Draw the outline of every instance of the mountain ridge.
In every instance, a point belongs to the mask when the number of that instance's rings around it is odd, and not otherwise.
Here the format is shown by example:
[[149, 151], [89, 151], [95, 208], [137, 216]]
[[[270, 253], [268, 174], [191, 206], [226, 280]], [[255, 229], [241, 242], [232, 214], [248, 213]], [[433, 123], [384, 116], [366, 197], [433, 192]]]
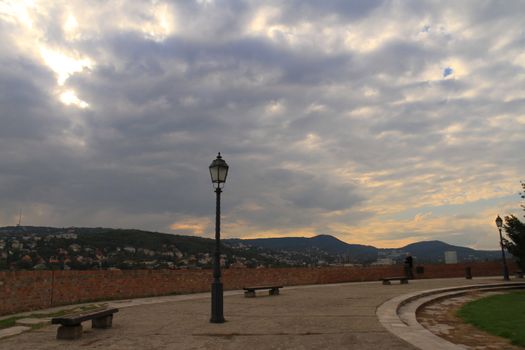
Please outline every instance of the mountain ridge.
[[316, 249], [324, 252], [328, 254], [352, 256], [348, 259], [348, 262], [364, 261], [369, 263], [380, 258], [390, 258], [397, 262], [401, 261], [406, 253], [410, 253], [418, 262], [444, 262], [444, 253], [447, 251], [456, 251], [458, 262], [464, 261], [497, 259], [500, 253], [496, 250], [478, 250], [471, 248], [454, 245], [438, 240], [422, 241], [416, 242], [397, 248], [379, 248], [369, 245], [347, 243], [333, 236], [324, 234], [311, 237], [291, 237], [269, 238], [242, 239], [238, 238], [224, 240], [227, 242], [240, 242], [254, 246], [272, 250], [283, 251], [291, 250], [299, 252], [308, 253]]
[[[129, 266], [149, 266], [150, 263], [159, 268], [188, 266], [209, 267], [215, 244], [214, 239], [195, 236], [188, 236], [132, 229], [95, 228], [75, 227], [62, 228], [31, 226], [0, 227], [0, 265], [7, 265], [10, 258], [32, 260], [36, 266], [42, 260], [44, 265], [51, 266], [50, 261], [74, 261], [71, 256], [79, 256], [84, 258], [76, 262], [79, 267], [100, 266], [123, 266], [126, 261], [132, 261]], [[347, 243], [334, 236], [324, 234], [311, 237], [289, 237], [242, 239], [238, 238], [222, 239], [222, 252], [228, 264], [244, 265], [248, 267], [263, 266], [316, 266], [349, 264], [398, 263], [403, 261], [405, 253], [410, 252], [418, 263], [444, 263], [444, 251], [456, 251], [458, 262], [499, 259], [500, 251], [483, 251], [465, 247], [451, 245], [440, 240], [415, 242], [399, 248], [379, 248], [369, 245]]]

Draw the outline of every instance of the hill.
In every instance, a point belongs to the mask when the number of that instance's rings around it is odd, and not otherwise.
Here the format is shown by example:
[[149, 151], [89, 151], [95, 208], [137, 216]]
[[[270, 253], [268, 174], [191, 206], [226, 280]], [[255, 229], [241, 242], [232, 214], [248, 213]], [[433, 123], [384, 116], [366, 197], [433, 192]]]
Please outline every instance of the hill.
[[[140, 268], [211, 268], [215, 241], [207, 238], [177, 235], [131, 229], [87, 228], [62, 228], [22, 226], [0, 228], [0, 269], [12, 268], [19, 269], [68, 269], [119, 268], [123, 269]], [[226, 267], [254, 267], [319, 266], [349, 264], [371, 264], [380, 260], [384, 263], [402, 262], [406, 252], [410, 252], [414, 257], [416, 263], [443, 263], [445, 251], [455, 251], [459, 261], [479, 261], [499, 259], [500, 251], [480, 251], [465, 247], [455, 246], [439, 241], [430, 241], [413, 243], [397, 249], [382, 249], [368, 245], [350, 244], [329, 235], [321, 235], [310, 238], [300, 237], [267, 238], [251, 239], [222, 239], [221, 259]]]
[[305, 259], [313, 257], [329, 262], [367, 262], [376, 261], [378, 248], [370, 246], [357, 244], [349, 244], [329, 235], [319, 235], [311, 238], [301, 237], [265, 238], [255, 239], [233, 239], [225, 240], [226, 244], [235, 246], [236, 243], [241, 243], [245, 245], [257, 247], [283, 253], [286, 252], [298, 255], [304, 255]]
[[399, 249], [405, 252], [409, 252], [418, 259], [419, 262], [444, 262], [444, 255], [446, 251], [455, 251], [457, 255], [458, 261], [491, 260], [499, 259], [501, 252], [499, 251], [494, 251], [476, 250], [471, 248], [452, 245], [439, 241], [435, 240], [433, 241], [425, 241], [413, 243]]
[[[130, 229], [86, 228], [61, 228], [21, 226], [0, 228], [0, 269], [12, 268], [17, 269], [68, 269], [119, 268], [123, 269], [140, 268], [211, 268], [215, 241], [207, 238], [169, 234]], [[221, 250], [221, 256], [225, 266], [254, 267], [261, 266], [282, 266], [281, 262], [255, 248], [237, 250], [224, 245]]]
[[233, 239], [225, 241], [234, 246], [240, 244], [267, 249], [281, 253], [287, 252], [306, 257], [315, 257], [330, 263], [371, 263], [380, 258], [389, 259], [395, 262], [402, 262], [406, 253], [409, 252], [416, 259], [416, 263], [443, 263], [445, 252], [454, 250], [457, 254], [458, 262], [469, 261], [482, 261], [500, 259], [500, 251], [486, 251], [452, 245], [439, 241], [425, 241], [413, 243], [399, 248], [377, 248], [369, 245], [349, 244], [329, 235], [319, 235], [311, 238], [299, 237], [267, 238], [253, 239]]

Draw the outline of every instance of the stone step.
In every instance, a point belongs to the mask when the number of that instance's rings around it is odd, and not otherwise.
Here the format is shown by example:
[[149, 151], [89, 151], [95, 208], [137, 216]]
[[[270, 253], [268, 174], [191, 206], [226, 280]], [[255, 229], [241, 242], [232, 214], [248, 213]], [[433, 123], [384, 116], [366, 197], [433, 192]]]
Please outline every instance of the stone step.
[[29, 326], [29, 327], [37, 325], [46, 325], [51, 324], [51, 319], [49, 318], [22, 318], [24, 319], [20, 319], [15, 322], [17, 325], [24, 326]]
[[1, 339], [17, 335], [23, 333], [23, 332], [31, 330], [31, 327], [23, 326], [15, 326], [13, 327], [12, 327], [0, 330], [0, 339]]

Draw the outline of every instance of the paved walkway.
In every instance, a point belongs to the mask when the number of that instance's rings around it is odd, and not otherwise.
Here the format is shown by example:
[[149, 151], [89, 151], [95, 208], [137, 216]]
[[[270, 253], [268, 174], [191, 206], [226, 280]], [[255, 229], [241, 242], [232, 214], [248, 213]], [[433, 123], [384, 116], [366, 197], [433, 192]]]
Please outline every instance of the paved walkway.
[[444, 287], [501, 282], [500, 277], [469, 280], [454, 279], [413, 280], [408, 284], [383, 285], [379, 282], [349, 283], [343, 284], [306, 286], [283, 288], [279, 296], [259, 295], [255, 298], [245, 298], [240, 291], [226, 292], [224, 300], [224, 312], [227, 322], [223, 324], [210, 324], [210, 293], [129, 300], [109, 303], [120, 308], [113, 321], [113, 328], [105, 330], [92, 330], [88, 321], [84, 325], [84, 332], [81, 339], [74, 341], [56, 341], [56, 326], [48, 326], [12, 337], [0, 340], [0, 349], [32, 350], [38, 349], [224, 349], [417, 349], [390, 333], [382, 326], [376, 315], [377, 308], [391, 298], [408, 293]]

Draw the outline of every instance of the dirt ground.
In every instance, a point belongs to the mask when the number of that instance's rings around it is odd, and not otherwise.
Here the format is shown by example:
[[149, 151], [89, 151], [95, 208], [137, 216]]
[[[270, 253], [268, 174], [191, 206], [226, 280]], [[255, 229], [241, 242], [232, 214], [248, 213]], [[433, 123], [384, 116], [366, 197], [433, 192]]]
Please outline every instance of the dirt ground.
[[443, 300], [439, 300], [424, 307], [418, 311], [417, 316], [418, 321], [426, 328], [438, 336], [446, 339], [453, 343], [464, 346], [469, 349], [482, 350], [523, 350], [524, 348], [512, 345], [509, 340], [489, 334], [471, 325], [466, 323], [456, 315], [457, 310], [464, 304], [470, 301], [493, 294], [501, 294], [502, 292], [474, 292]]

